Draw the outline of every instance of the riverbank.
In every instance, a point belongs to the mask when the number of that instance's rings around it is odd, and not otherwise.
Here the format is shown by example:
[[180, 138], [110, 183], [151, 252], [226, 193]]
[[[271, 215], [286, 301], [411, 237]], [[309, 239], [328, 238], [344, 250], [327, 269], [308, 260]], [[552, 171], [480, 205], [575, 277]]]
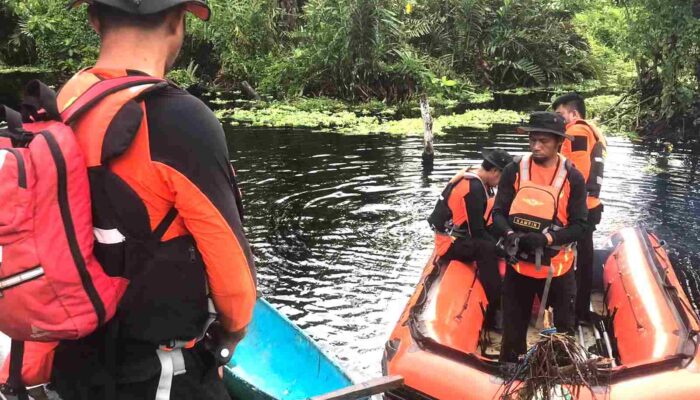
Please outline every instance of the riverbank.
[[[345, 134], [361, 134], [382, 133], [404, 136], [423, 135], [423, 128], [418, 101], [389, 105], [377, 101], [355, 104], [327, 98], [301, 98], [290, 100], [255, 101], [223, 100], [215, 97], [208, 102], [216, 111], [216, 115], [226, 124], [233, 126], [246, 126], [264, 128], [301, 128], [324, 132], [333, 132]], [[462, 102], [439, 98], [430, 100], [434, 121], [433, 130], [436, 135], [445, 135], [452, 129], [463, 128], [486, 130], [497, 124], [516, 124], [527, 117], [527, 112], [547, 109], [555, 95], [551, 90], [527, 90], [517, 92], [482, 93], [477, 102]], [[636, 133], [623, 129], [625, 121], [615, 117], [614, 109], [624, 97], [617, 94], [604, 94], [588, 98], [587, 103], [590, 116], [608, 136], [624, 136], [637, 140]]]
[[[246, 100], [241, 92], [210, 89], [176, 75], [170, 76], [208, 104], [225, 124], [233, 126], [246, 126], [264, 128], [299, 128], [327, 132], [362, 135], [380, 133], [403, 136], [422, 135], [423, 127], [417, 99], [389, 104], [377, 100], [355, 103], [324, 97], [304, 97], [281, 100], [267, 98], [257, 101]], [[554, 97], [568, 91], [577, 91], [586, 94], [589, 113], [608, 135], [626, 136], [636, 140], [637, 135], [626, 130], [630, 123], [629, 117], [619, 118], [614, 111], [623, 99], [623, 91], [618, 87], [604, 87], [597, 81], [586, 81], [577, 85], [564, 85], [555, 87], [523, 88], [492, 92], [462, 92], [449, 97], [436, 96], [430, 98], [435, 135], [443, 135], [454, 129], [467, 128], [486, 130], [497, 124], [516, 124], [526, 117], [528, 112], [547, 109]], [[40, 79], [52, 85], [60, 79], [56, 72], [30, 67], [0, 68], [0, 104], [17, 106], [24, 83], [32, 79]]]

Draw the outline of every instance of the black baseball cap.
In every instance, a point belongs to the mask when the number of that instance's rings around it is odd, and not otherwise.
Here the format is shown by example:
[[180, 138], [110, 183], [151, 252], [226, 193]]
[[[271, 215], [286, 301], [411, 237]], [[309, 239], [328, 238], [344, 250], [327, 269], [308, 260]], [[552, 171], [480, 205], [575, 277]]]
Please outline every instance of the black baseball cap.
[[573, 141], [573, 137], [565, 133], [566, 129], [566, 123], [563, 117], [553, 112], [534, 112], [530, 114], [528, 123], [522, 125], [517, 128], [517, 132], [522, 134], [525, 133], [529, 134], [535, 132], [550, 133]]
[[503, 149], [498, 148], [496, 149], [484, 149], [482, 152], [483, 159], [487, 161], [498, 168], [498, 169], [503, 170], [507, 165], [513, 161], [513, 156]]
[[115, 8], [130, 14], [139, 15], [147, 15], [154, 14], [185, 3], [187, 10], [199, 18], [204, 21], [208, 21], [212, 11], [205, 0], [71, 0], [68, 4], [68, 8], [76, 7], [84, 3], [89, 4], [101, 4]]

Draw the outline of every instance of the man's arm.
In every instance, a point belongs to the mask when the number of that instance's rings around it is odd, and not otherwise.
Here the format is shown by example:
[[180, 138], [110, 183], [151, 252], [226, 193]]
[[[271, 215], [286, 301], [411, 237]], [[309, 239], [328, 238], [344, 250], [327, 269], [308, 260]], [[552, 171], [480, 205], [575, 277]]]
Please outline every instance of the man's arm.
[[466, 210], [468, 218], [468, 224], [471, 237], [475, 239], [494, 241], [493, 237], [488, 232], [485, 227], [484, 216], [488, 199], [487, 198], [482, 183], [476, 179], [469, 179], [470, 184], [470, 188], [469, 192], [464, 199], [466, 206]]
[[494, 229], [494, 234], [499, 237], [504, 236], [507, 232], [512, 230], [509, 224], [508, 219], [511, 205], [515, 195], [515, 190], [514, 186], [516, 181], [518, 165], [517, 163], [510, 163], [503, 171], [499, 182], [498, 191], [496, 196], [493, 211]]
[[155, 166], [175, 196], [175, 206], [187, 229], [193, 236], [204, 261], [211, 295], [219, 315], [220, 323], [226, 332], [242, 332], [251, 320], [256, 297], [256, 282], [253, 256], [243, 230], [235, 193], [236, 187], [231, 167], [223, 129], [211, 111], [200, 101], [182, 91], [168, 89], [164, 94], [155, 96], [147, 101], [147, 109], [151, 157]]
[[552, 233], [553, 241], [552, 245], [561, 245], [575, 242], [582, 238], [587, 228], [587, 217], [588, 211], [586, 203], [587, 192], [585, 183], [582, 175], [577, 169], [572, 168], [569, 173], [568, 180], [570, 185], [570, 189], [567, 209], [568, 217], [568, 225], [561, 230]]

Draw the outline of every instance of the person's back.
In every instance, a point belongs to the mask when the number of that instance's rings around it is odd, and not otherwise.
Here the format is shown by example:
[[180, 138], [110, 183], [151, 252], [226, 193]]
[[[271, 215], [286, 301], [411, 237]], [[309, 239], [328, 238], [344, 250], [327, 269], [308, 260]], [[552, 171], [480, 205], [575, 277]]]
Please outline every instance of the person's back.
[[488, 298], [489, 305], [486, 323], [490, 326], [497, 326], [496, 313], [500, 306], [501, 286], [501, 279], [499, 274], [496, 242], [487, 229], [490, 220], [491, 208], [493, 204], [493, 188], [497, 186], [503, 169], [513, 160], [512, 156], [502, 149], [483, 151], [484, 160], [480, 167], [470, 171], [461, 171], [454, 177], [443, 191], [428, 221], [435, 233], [435, 250], [440, 262], [447, 264], [453, 259], [466, 263], [476, 262], [479, 278]]
[[583, 237], [577, 244], [578, 251], [576, 276], [578, 291], [577, 290], [576, 309], [577, 319], [586, 322], [590, 322], [590, 302], [594, 256], [593, 233], [601, 220], [604, 207], [599, 197], [602, 187], [604, 168], [604, 159], [606, 155], [606, 140], [597, 128], [586, 120], [586, 110], [584, 98], [576, 93], [569, 93], [556, 99], [553, 105], [554, 110], [566, 120], [566, 133], [572, 137], [573, 141], [566, 141], [562, 146], [561, 153], [573, 162], [576, 167], [581, 173], [586, 183], [588, 216], [588, 227]]
[[[126, 277], [131, 282], [114, 320], [84, 340], [60, 343], [56, 353], [52, 380], [63, 400], [91, 398], [165, 398], [228, 399], [214, 358], [200, 341], [214, 311], [219, 315], [214, 327], [230, 355], [250, 322], [256, 297], [254, 261], [241, 226], [242, 208], [221, 125], [202, 102], [170, 84], [143, 85], [112, 94], [72, 124], [90, 171], [97, 256], [108, 274]], [[103, 40], [97, 66], [77, 73], [61, 90], [58, 101], [60, 110], [69, 106], [96, 82], [127, 76], [150, 76], [161, 79], [177, 57], [184, 35], [184, 16], [188, 10], [207, 20], [209, 11], [203, 1], [150, 1], [140, 5], [116, 0], [91, 2], [90, 19]]]

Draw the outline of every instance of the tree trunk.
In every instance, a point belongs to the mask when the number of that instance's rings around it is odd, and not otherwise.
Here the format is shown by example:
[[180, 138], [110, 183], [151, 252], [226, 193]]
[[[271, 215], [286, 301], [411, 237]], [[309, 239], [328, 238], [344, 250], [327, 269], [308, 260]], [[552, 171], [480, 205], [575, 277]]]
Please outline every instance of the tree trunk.
[[432, 170], [434, 158], [433, 137], [433, 133], [432, 129], [433, 125], [433, 121], [429, 105], [428, 99], [426, 94], [422, 94], [420, 98], [420, 106], [424, 129], [424, 137], [423, 135], [424, 150], [422, 156], [424, 170]]
[[242, 89], [252, 98], [257, 101], [261, 101], [261, 97], [250, 84], [246, 81], [242, 81], [241, 84]]
[[297, 20], [298, 11], [298, 7], [297, 0], [279, 0], [279, 5], [284, 11], [286, 15], [285, 23], [288, 31], [292, 31], [291, 30], [295, 29]]

